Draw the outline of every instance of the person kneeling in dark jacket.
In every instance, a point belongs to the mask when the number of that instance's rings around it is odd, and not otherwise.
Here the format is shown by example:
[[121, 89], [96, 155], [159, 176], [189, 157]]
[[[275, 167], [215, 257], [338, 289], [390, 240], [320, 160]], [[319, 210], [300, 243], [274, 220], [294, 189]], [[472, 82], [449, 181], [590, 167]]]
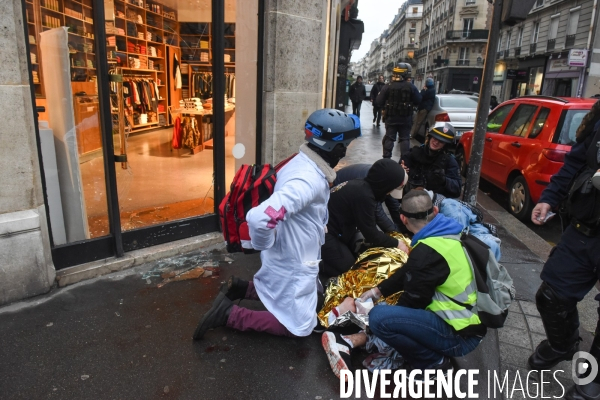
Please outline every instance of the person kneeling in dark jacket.
[[[452, 369], [450, 357], [462, 357], [475, 349], [486, 334], [487, 328], [481, 322], [477, 314], [470, 310], [477, 300], [476, 285], [472, 270], [459, 239], [444, 237], [448, 235], [460, 235], [463, 225], [439, 213], [426, 191], [414, 190], [404, 196], [402, 204], [402, 221], [414, 235], [410, 255], [404, 266], [396, 273], [380, 283], [378, 287], [367, 290], [360, 298], [362, 302], [379, 299], [403, 291], [396, 305], [377, 305], [369, 311], [369, 326], [373, 335], [397, 351], [411, 367], [418, 369], [436, 369], [445, 374]], [[341, 370], [350, 369], [350, 355], [351, 349], [363, 346], [371, 339], [365, 332], [346, 336], [331, 332], [324, 332], [322, 343], [334, 372], [339, 378]]]
[[354, 179], [340, 184], [332, 188], [328, 206], [329, 219], [325, 241], [321, 249], [322, 260], [319, 266], [321, 277], [325, 278], [337, 276], [349, 270], [357, 259], [351, 250], [353, 238], [359, 229], [366, 242], [375, 247], [397, 247], [407, 252], [408, 250], [404, 243], [378, 230], [376, 224], [377, 207], [389, 193], [394, 198], [401, 198], [405, 177], [404, 169], [396, 162], [389, 159], [382, 159], [375, 162], [364, 179]]

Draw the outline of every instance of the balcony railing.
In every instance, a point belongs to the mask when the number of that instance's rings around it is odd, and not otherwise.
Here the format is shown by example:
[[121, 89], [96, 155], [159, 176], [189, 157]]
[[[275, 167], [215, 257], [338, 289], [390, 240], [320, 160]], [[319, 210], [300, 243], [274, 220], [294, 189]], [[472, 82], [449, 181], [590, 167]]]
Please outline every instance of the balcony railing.
[[547, 50], [554, 50], [555, 46], [556, 39], [549, 39], [547, 42]]
[[530, 54], [532, 54], [536, 52], [537, 47], [537, 43], [531, 43], [530, 46]]
[[416, 28], [409, 28], [409, 32], [416, 32]]
[[521, 56], [520, 55], [521, 51], [521, 47], [516, 47], [515, 50], [515, 57]]
[[489, 30], [469, 30], [471, 31], [463, 30], [455, 30], [451, 31], [446, 31], [446, 40], [450, 41], [467, 40], [487, 40], [489, 35]]
[[497, 54], [497, 59], [499, 59], [503, 57], [503, 51], [498, 51]]
[[459, 66], [469, 66], [470, 62], [470, 60], [463, 59], [460, 59], [456, 60], [456, 65]]
[[575, 42], [575, 36], [577, 35], [567, 35], [565, 45], [565, 47], [570, 47], [574, 46]]
[[407, 46], [409, 48], [414, 48], [415, 47], [414, 43], [408, 43]]
[[504, 52], [504, 58], [508, 58], [509, 56], [510, 51], [509, 49], [505, 49]]

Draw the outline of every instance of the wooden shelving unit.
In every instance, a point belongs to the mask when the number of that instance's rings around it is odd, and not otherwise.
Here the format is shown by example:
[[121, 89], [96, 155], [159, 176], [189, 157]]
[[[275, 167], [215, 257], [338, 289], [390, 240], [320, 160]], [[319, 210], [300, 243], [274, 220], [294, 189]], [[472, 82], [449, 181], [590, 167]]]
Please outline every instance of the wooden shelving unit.
[[[114, 27], [119, 33], [112, 30], [107, 30], [107, 38], [113, 37], [117, 48], [111, 48], [119, 59], [125, 77], [137, 74], [153, 79], [158, 85], [160, 97], [159, 104], [162, 110], [157, 113], [166, 117], [168, 94], [166, 85], [167, 81], [167, 54], [166, 47], [167, 43], [176, 41], [178, 29], [175, 10], [156, 2], [146, 1], [138, 2], [118, 0], [114, 0], [115, 10], [115, 18]], [[134, 132], [147, 129], [151, 127], [158, 127], [160, 123], [137, 124], [132, 126]]]

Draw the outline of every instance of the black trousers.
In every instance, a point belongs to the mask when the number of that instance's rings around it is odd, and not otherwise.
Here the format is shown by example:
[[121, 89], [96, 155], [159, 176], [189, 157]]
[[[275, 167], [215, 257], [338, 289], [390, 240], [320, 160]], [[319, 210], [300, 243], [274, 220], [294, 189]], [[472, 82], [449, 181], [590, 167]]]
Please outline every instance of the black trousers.
[[329, 278], [338, 276], [349, 270], [353, 265], [356, 259], [351, 250], [348, 246], [331, 233], [326, 233], [325, 238], [325, 242], [321, 249], [321, 257], [322, 259], [319, 266], [319, 273], [321, 277]]
[[392, 124], [386, 123], [386, 132], [382, 141], [383, 149], [383, 158], [392, 158], [392, 153], [397, 136], [399, 137], [400, 144], [401, 156], [407, 154], [410, 149], [410, 134], [412, 123], [412, 119], [409, 123]]
[[360, 117], [360, 111], [362, 103], [362, 101], [356, 102], [352, 101], [352, 106], [353, 112], [351, 112], [359, 117]]
[[[558, 295], [551, 299], [541, 287], [536, 296], [536, 304], [544, 325], [549, 342], [554, 348], [564, 351], [572, 346], [578, 336], [579, 318], [577, 305], [593, 287], [600, 277], [600, 236], [589, 237], [576, 230], [573, 226], [569, 226], [563, 234], [559, 243], [552, 251], [542, 270], [541, 279]], [[600, 300], [600, 294], [595, 300]]]
[[576, 230], [573, 226], [568, 226], [563, 234], [559, 243], [552, 251], [541, 272], [541, 279], [549, 285], [560, 295], [570, 300], [580, 302], [600, 278], [600, 235], [589, 237]]
[[381, 107], [373, 106], [373, 122], [377, 122], [376, 123], [379, 127], [382, 116], [382, 109]]

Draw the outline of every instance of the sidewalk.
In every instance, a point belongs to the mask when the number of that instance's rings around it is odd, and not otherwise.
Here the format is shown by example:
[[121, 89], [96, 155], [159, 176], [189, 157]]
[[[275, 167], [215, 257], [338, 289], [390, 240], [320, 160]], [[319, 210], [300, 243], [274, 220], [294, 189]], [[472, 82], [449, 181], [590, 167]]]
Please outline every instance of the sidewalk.
[[[222, 281], [232, 274], [249, 280], [261, 265], [259, 255], [227, 254], [221, 244], [211, 248], [149, 262], [134, 268], [53, 290], [50, 294], [0, 308], [0, 385], [3, 399], [147, 399], [162, 398], [185, 399], [339, 399], [339, 382], [332, 373], [321, 346], [319, 334], [297, 339], [273, 337], [256, 333], [239, 333], [223, 327], [208, 332], [204, 340], [193, 343], [191, 335], [201, 316], [209, 309]], [[506, 326], [498, 331], [491, 330], [477, 350], [463, 358], [456, 359], [459, 368], [479, 369], [479, 399], [504, 398], [487, 394], [487, 371], [510, 371], [509, 389], [513, 387], [514, 373], [519, 370], [524, 385], [527, 376], [526, 361], [536, 345], [542, 340], [544, 331], [535, 307], [535, 293], [540, 283], [539, 274], [550, 247], [543, 240], [480, 192], [477, 199], [487, 221], [498, 225], [502, 244], [502, 261], [515, 281], [518, 300], [513, 303]], [[370, 126], [370, 104], [363, 103], [363, 136], [352, 144], [344, 163], [373, 162], [381, 157], [381, 140], [385, 129]], [[597, 319], [596, 306], [592, 293], [581, 305], [583, 351], [589, 348]], [[164, 279], [161, 275], [168, 271], [181, 271], [197, 266], [204, 266], [204, 277], [159, 285]], [[566, 389], [571, 385], [569, 363], [561, 363], [557, 368], [566, 371], [558, 375]], [[559, 396], [562, 388], [555, 383], [545, 386], [544, 396]], [[365, 352], [356, 352], [353, 357], [354, 367], [359, 368]], [[243, 306], [258, 309], [262, 306], [251, 301], [243, 301]], [[516, 391], [512, 398], [526, 398]], [[543, 380], [554, 382], [552, 377], [545, 376]]]

